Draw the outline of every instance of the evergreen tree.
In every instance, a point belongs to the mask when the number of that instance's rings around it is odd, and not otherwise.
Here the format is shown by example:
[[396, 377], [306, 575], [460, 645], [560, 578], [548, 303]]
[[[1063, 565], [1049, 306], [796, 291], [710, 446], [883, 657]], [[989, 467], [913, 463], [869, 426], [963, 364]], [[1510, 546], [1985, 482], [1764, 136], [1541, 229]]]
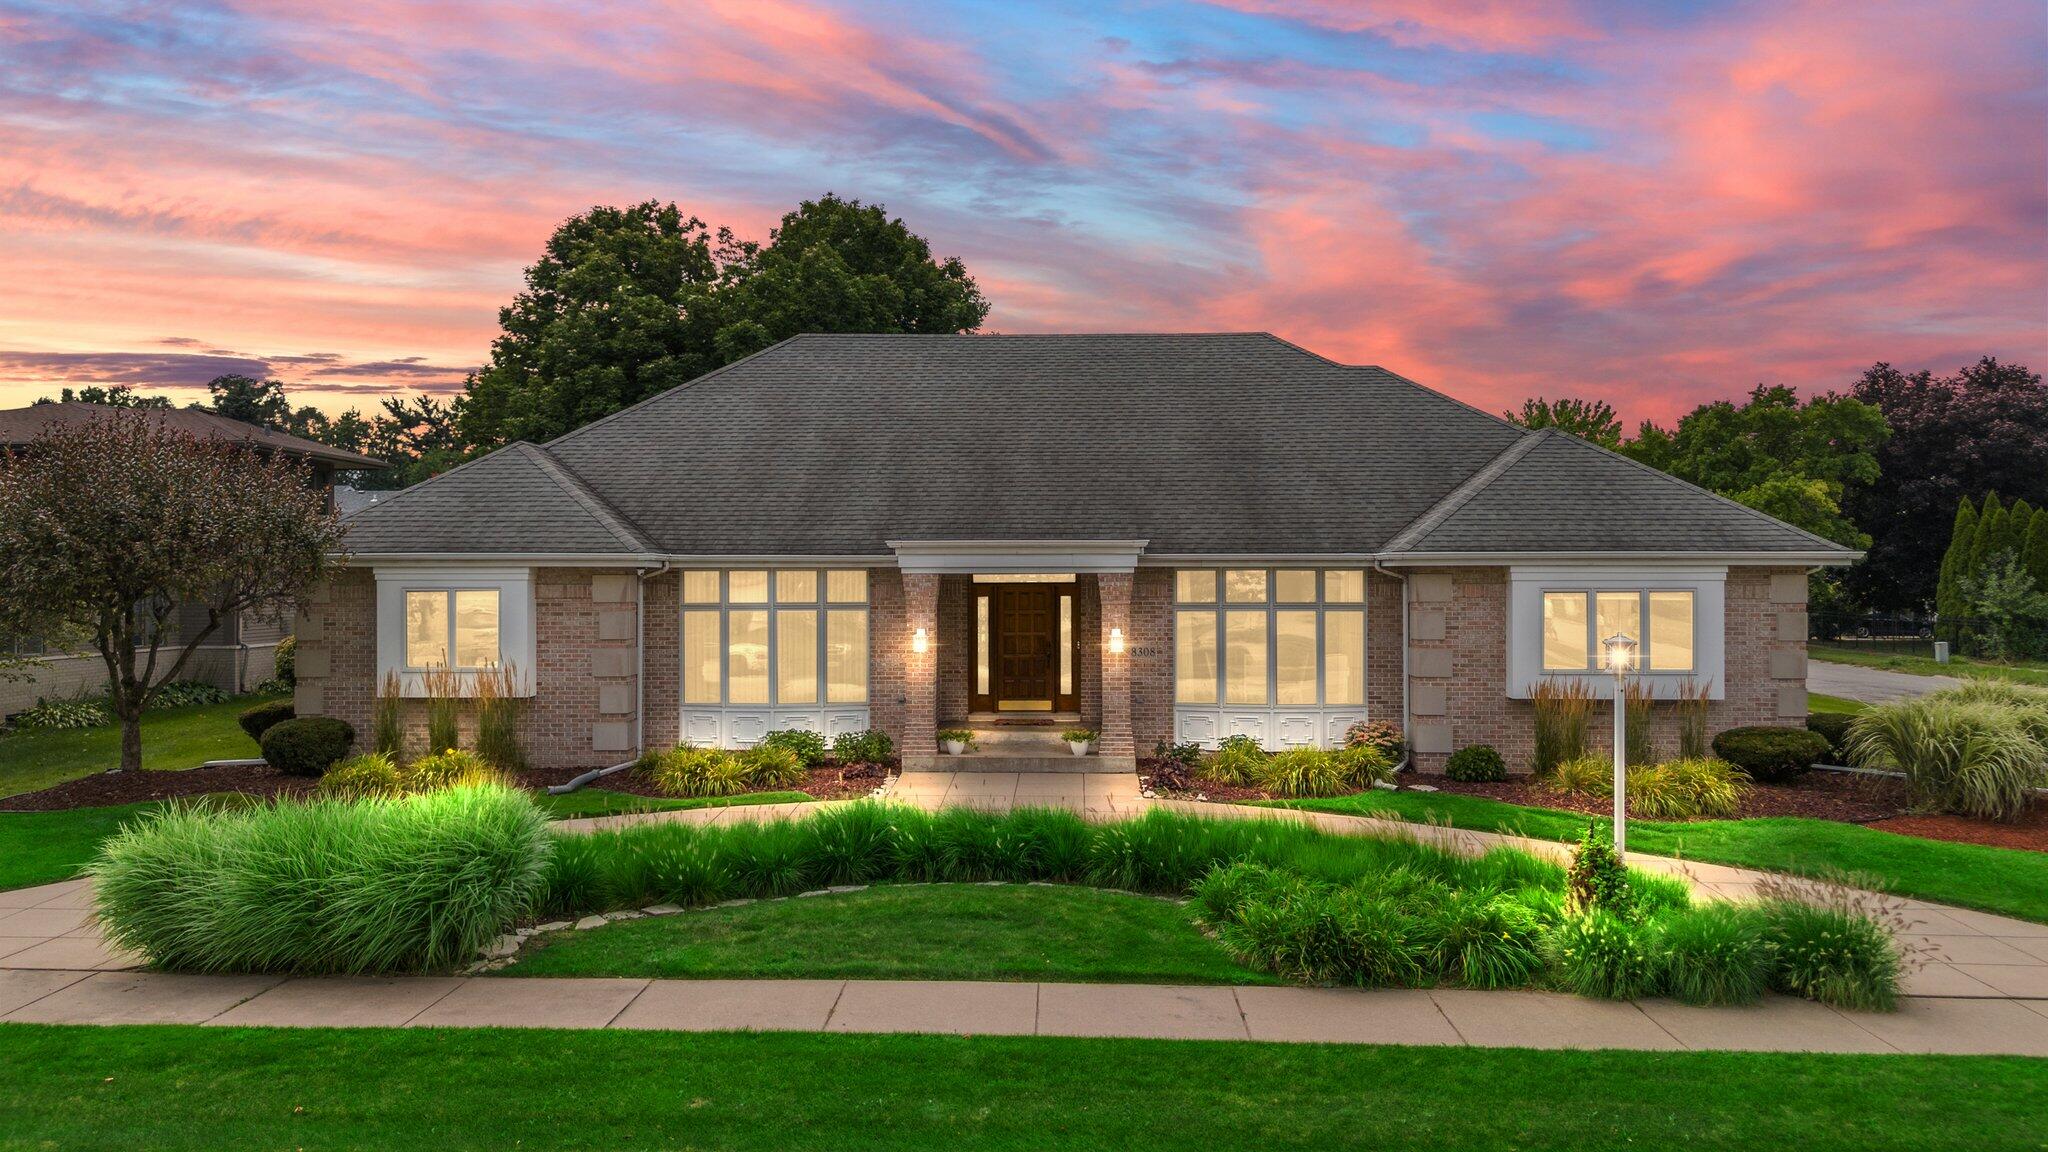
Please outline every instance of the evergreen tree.
[[2048, 588], [2048, 508], [2035, 510], [2026, 540], [2025, 561], [2027, 570], [2040, 588]]
[[1959, 581], [1973, 578], [1984, 570], [1996, 552], [1996, 544], [2004, 531], [2002, 522], [2006, 517], [2006, 511], [1995, 491], [1987, 495], [1980, 511], [1968, 559], [1958, 573]]
[[2010, 552], [2024, 567], [2029, 534], [2036, 510], [2022, 497], [2008, 509], [2006, 521], [1997, 544], [1999, 551]]
[[1959, 502], [1953, 523], [1950, 539], [1941, 563], [1936, 600], [1936, 613], [1944, 618], [1961, 615], [1962, 608], [1958, 584], [1973, 544], [1978, 518], [1977, 508], [1967, 496]]

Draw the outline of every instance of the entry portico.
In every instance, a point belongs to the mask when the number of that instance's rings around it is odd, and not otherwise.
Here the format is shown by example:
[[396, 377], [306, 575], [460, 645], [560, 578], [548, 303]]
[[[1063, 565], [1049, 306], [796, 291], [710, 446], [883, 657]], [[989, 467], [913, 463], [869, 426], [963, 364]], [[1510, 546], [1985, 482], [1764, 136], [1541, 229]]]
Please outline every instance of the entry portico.
[[[1023, 716], [1074, 711], [1077, 721], [1086, 680], [1093, 680], [1099, 734], [1096, 751], [1105, 768], [1135, 766], [1136, 749], [1131, 728], [1131, 586], [1146, 540], [1046, 540], [889, 540], [903, 575], [905, 611], [913, 642], [905, 673], [903, 762], [907, 770], [931, 765], [939, 753], [933, 736], [942, 722], [965, 721], [942, 710], [941, 675], [965, 675], [968, 711]], [[966, 612], [942, 613], [942, 588], [952, 584], [967, 599]], [[948, 648], [965, 652], [965, 662], [941, 659]], [[1093, 611], [1084, 603], [1083, 589], [1092, 591]], [[1094, 669], [1094, 677], [1082, 677], [1084, 664]]]

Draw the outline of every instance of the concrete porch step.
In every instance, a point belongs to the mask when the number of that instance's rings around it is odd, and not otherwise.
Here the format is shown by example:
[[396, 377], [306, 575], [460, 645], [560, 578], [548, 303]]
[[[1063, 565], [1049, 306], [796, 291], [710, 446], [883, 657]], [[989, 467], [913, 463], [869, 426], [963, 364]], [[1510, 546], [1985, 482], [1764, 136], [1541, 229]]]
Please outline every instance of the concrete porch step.
[[978, 748], [982, 750], [1000, 749], [1008, 751], [1031, 751], [1038, 754], [1051, 755], [1055, 753], [1070, 754], [1061, 734], [1065, 727], [988, 727], [973, 724], [967, 728], [973, 732]]
[[1057, 753], [1039, 753], [1035, 751], [991, 751], [985, 748], [959, 756], [939, 755], [934, 770], [941, 771], [999, 773], [1059, 773], [1090, 774], [1136, 772], [1135, 758], [1130, 756], [1072, 755], [1062, 742]]

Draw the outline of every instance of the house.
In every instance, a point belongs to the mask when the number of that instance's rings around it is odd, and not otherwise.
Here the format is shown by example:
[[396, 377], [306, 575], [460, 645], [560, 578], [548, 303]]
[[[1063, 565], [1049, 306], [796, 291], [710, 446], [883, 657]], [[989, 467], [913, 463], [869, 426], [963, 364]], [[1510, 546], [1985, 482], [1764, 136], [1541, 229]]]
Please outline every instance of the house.
[[[381, 460], [193, 408], [119, 408], [65, 400], [0, 411], [0, 450], [29, 448], [40, 431], [53, 425], [88, 422], [118, 412], [142, 417], [200, 438], [238, 442], [262, 453], [278, 453], [310, 461], [315, 484], [330, 490], [335, 473], [385, 467]], [[107, 683], [106, 665], [87, 639], [84, 648], [53, 637], [0, 637], [0, 644], [8, 653], [39, 658], [40, 662], [13, 680], [0, 679], [0, 717], [29, 708], [40, 699], [58, 700], [104, 693]], [[183, 678], [207, 682], [233, 693], [246, 692], [273, 676], [276, 646], [289, 632], [289, 621], [246, 613], [215, 628], [188, 666]], [[205, 611], [196, 604], [180, 610], [177, 633], [168, 642], [181, 647], [205, 627]]]
[[1703, 685], [1714, 726], [1802, 722], [1807, 571], [1855, 558], [1839, 546], [1563, 433], [1525, 430], [1379, 368], [1339, 365], [1267, 334], [1147, 335], [799, 336], [543, 445], [517, 443], [365, 508], [352, 518], [347, 565], [301, 613], [298, 711], [339, 715], [363, 729], [386, 676], [417, 698], [427, 668], [509, 666], [532, 703], [524, 720], [530, 753], [545, 766], [603, 765], [676, 741], [742, 747], [779, 728], [888, 731], [910, 767], [931, 763], [940, 726], [1080, 724], [1100, 729], [1097, 767], [1126, 767], [1159, 744], [1249, 734], [1269, 748], [1334, 744], [1358, 720], [1390, 720], [1409, 732], [1417, 767], [1435, 769], [1454, 748], [1488, 742], [1523, 771], [1531, 758], [1531, 688], [1544, 679], [1578, 679], [1611, 696], [1598, 641], [1619, 631], [1641, 639], [1644, 681], [1660, 698]]

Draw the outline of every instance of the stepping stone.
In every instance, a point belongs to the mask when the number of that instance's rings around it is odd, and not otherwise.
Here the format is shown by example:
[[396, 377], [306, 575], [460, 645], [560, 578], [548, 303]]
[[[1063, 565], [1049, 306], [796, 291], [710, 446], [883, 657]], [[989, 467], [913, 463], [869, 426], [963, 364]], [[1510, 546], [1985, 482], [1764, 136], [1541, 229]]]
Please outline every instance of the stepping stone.
[[641, 909], [645, 914], [651, 916], [660, 916], [676, 914], [683, 911], [683, 907], [673, 904], [657, 904]]
[[570, 921], [559, 920], [538, 925], [532, 930], [536, 933], [548, 933], [568, 929], [574, 926]]
[[610, 922], [602, 915], [590, 915], [575, 922], [574, 927], [578, 930], [584, 930], [602, 926]]
[[641, 918], [645, 915], [639, 911], [629, 910], [605, 913], [603, 918], [609, 921], [620, 921]]

